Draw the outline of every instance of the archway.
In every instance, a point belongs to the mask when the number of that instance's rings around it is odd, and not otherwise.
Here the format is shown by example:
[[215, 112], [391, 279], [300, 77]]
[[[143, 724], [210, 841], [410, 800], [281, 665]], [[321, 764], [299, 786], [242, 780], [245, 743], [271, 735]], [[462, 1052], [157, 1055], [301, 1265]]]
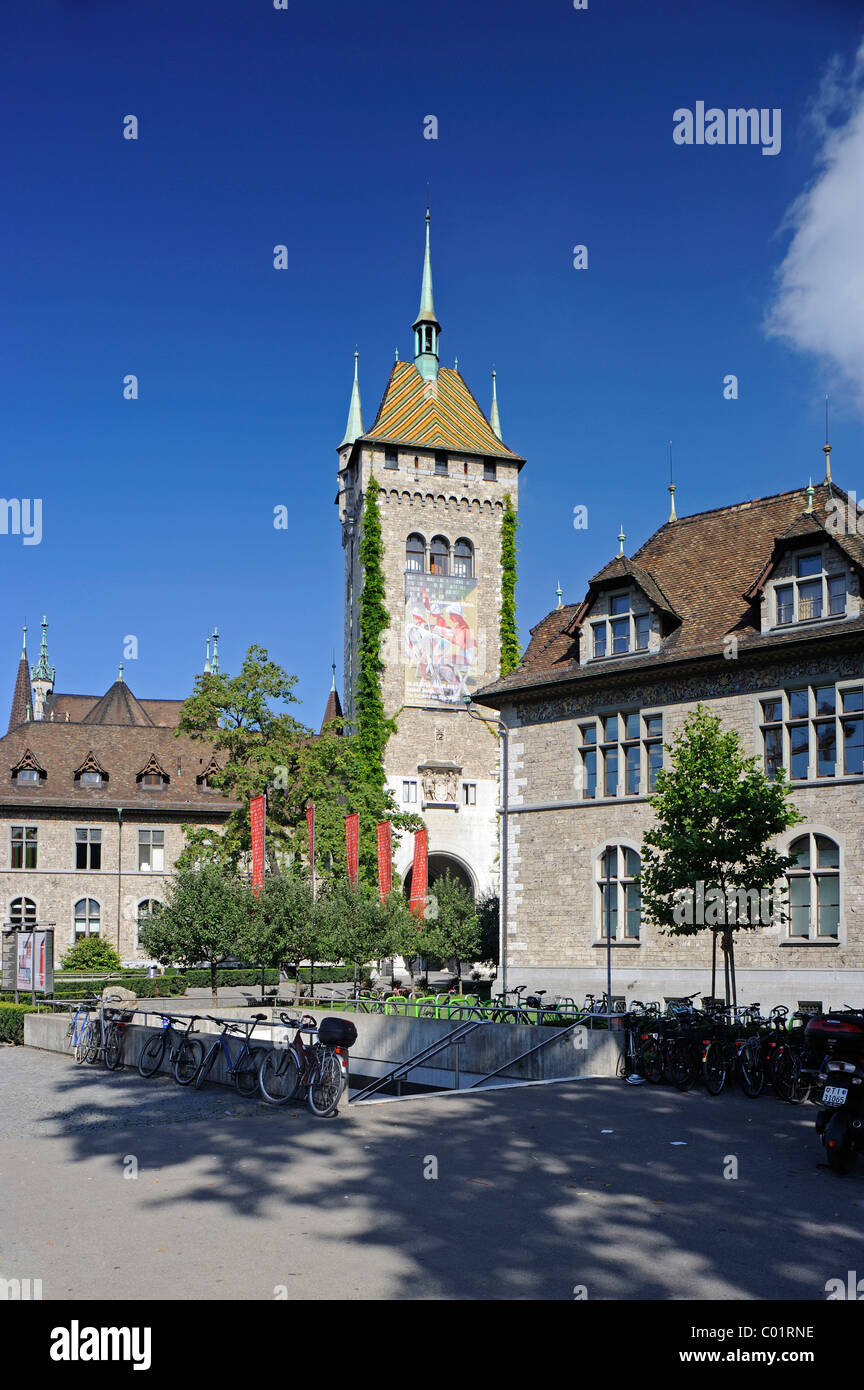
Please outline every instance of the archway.
[[[443, 853], [434, 853], [429, 855], [427, 869], [428, 892], [432, 892], [436, 881], [447, 874], [465, 886], [476, 899], [476, 886], [472, 873], [462, 861], [449, 854]], [[410, 867], [406, 874], [403, 887], [406, 897], [411, 898], [412, 872]]]

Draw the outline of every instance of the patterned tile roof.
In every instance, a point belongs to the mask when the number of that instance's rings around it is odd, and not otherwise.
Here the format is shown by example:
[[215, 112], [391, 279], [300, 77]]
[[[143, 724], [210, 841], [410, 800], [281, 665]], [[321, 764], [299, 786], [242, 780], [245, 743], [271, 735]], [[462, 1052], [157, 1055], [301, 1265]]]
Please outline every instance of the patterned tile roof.
[[426, 382], [412, 362], [398, 362], [394, 366], [373, 426], [359, 438], [379, 442], [408, 443], [432, 449], [450, 449], [524, 462], [523, 458], [507, 448], [495, 434], [476, 400], [457, 370], [440, 368], [436, 382]]

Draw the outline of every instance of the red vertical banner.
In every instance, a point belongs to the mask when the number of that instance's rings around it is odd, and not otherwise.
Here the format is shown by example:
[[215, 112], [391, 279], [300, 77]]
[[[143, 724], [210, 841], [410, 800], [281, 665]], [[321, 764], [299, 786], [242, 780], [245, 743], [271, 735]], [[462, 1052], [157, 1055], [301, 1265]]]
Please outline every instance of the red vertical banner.
[[359, 830], [359, 814], [355, 813], [345, 817], [346, 837], [346, 852], [348, 877], [352, 888], [356, 891], [358, 886], [358, 852]]
[[423, 918], [427, 893], [427, 831], [425, 827], [415, 833], [414, 840], [411, 893], [409, 906], [411, 913], [421, 919]]
[[392, 883], [392, 852], [391, 825], [390, 820], [377, 824], [378, 871], [379, 891], [381, 902], [385, 902], [391, 891]]
[[257, 895], [262, 889], [264, 882], [265, 847], [266, 801], [266, 796], [263, 794], [250, 800], [250, 809], [252, 852], [252, 892]]

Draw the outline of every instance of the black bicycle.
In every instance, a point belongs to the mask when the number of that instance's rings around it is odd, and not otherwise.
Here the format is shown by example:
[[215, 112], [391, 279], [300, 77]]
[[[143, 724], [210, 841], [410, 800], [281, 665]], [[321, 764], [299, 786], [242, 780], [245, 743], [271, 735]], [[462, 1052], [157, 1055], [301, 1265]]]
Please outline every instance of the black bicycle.
[[[202, 1042], [197, 1038], [189, 1037], [199, 1016], [189, 1015], [178, 1016], [157, 1011], [162, 1023], [160, 1030], [149, 1039], [142, 1050], [138, 1065], [139, 1073], [146, 1078], [152, 1077], [161, 1067], [167, 1050], [169, 1057], [169, 1066], [178, 1085], [189, 1085], [194, 1081], [201, 1065], [204, 1053]], [[175, 1027], [181, 1020], [185, 1026]]]
[[[221, 1048], [226, 1070], [241, 1095], [248, 1097], [254, 1096], [258, 1089], [258, 1073], [264, 1054], [264, 1048], [250, 1048], [250, 1038], [258, 1023], [267, 1021], [267, 1015], [259, 1013], [251, 1016], [249, 1020], [227, 1020], [208, 1015], [208, 1019], [217, 1024], [220, 1030], [219, 1035], [205, 1056], [194, 1078], [195, 1089], [200, 1089], [207, 1077]], [[240, 1034], [243, 1039], [240, 1050], [236, 1057], [232, 1057], [227, 1040], [228, 1033]]]

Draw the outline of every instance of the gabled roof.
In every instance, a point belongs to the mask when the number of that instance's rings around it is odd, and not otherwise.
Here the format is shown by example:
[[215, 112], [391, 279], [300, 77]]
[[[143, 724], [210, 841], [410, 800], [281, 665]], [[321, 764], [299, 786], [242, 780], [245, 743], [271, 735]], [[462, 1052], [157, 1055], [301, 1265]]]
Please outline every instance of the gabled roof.
[[44, 778], [46, 771], [35, 755], [29, 745], [11, 768], [13, 775], [19, 771], [24, 770], [34, 770], [40, 773]]
[[139, 770], [137, 774], [138, 780], [149, 774], [158, 774], [166, 784], [170, 780], [166, 772], [155, 753], [151, 752], [146, 762]]
[[75, 769], [73, 774], [76, 779], [84, 773], [97, 772], [106, 782], [108, 779], [108, 773], [90, 748], [87, 755], [80, 765]]
[[617, 555], [590, 580], [588, 593], [568, 630], [575, 634], [599, 590], [632, 581], [640, 588], [652, 605], [677, 620], [678, 616], [674, 607], [651, 574], [642, 566], [621, 555]]
[[83, 717], [82, 722], [88, 724], [153, 726], [153, 721], [125, 683], [118, 678], [106, 693]]
[[436, 381], [425, 381], [413, 362], [397, 362], [394, 366], [374, 423], [359, 439], [387, 443], [406, 443], [432, 449], [448, 449], [512, 460], [521, 464], [525, 460], [506, 447], [496, 435], [476, 400], [457, 371], [440, 367]]
[[744, 597], [751, 600], [759, 597], [782, 554], [802, 541], [811, 541], [816, 544], [832, 543], [860, 572], [864, 572], [864, 546], [859, 536], [847, 536], [829, 528], [816, 514], [805, 512], [798, 517], [776, 538], [771, 554], [756, 580], [745, 592]]

